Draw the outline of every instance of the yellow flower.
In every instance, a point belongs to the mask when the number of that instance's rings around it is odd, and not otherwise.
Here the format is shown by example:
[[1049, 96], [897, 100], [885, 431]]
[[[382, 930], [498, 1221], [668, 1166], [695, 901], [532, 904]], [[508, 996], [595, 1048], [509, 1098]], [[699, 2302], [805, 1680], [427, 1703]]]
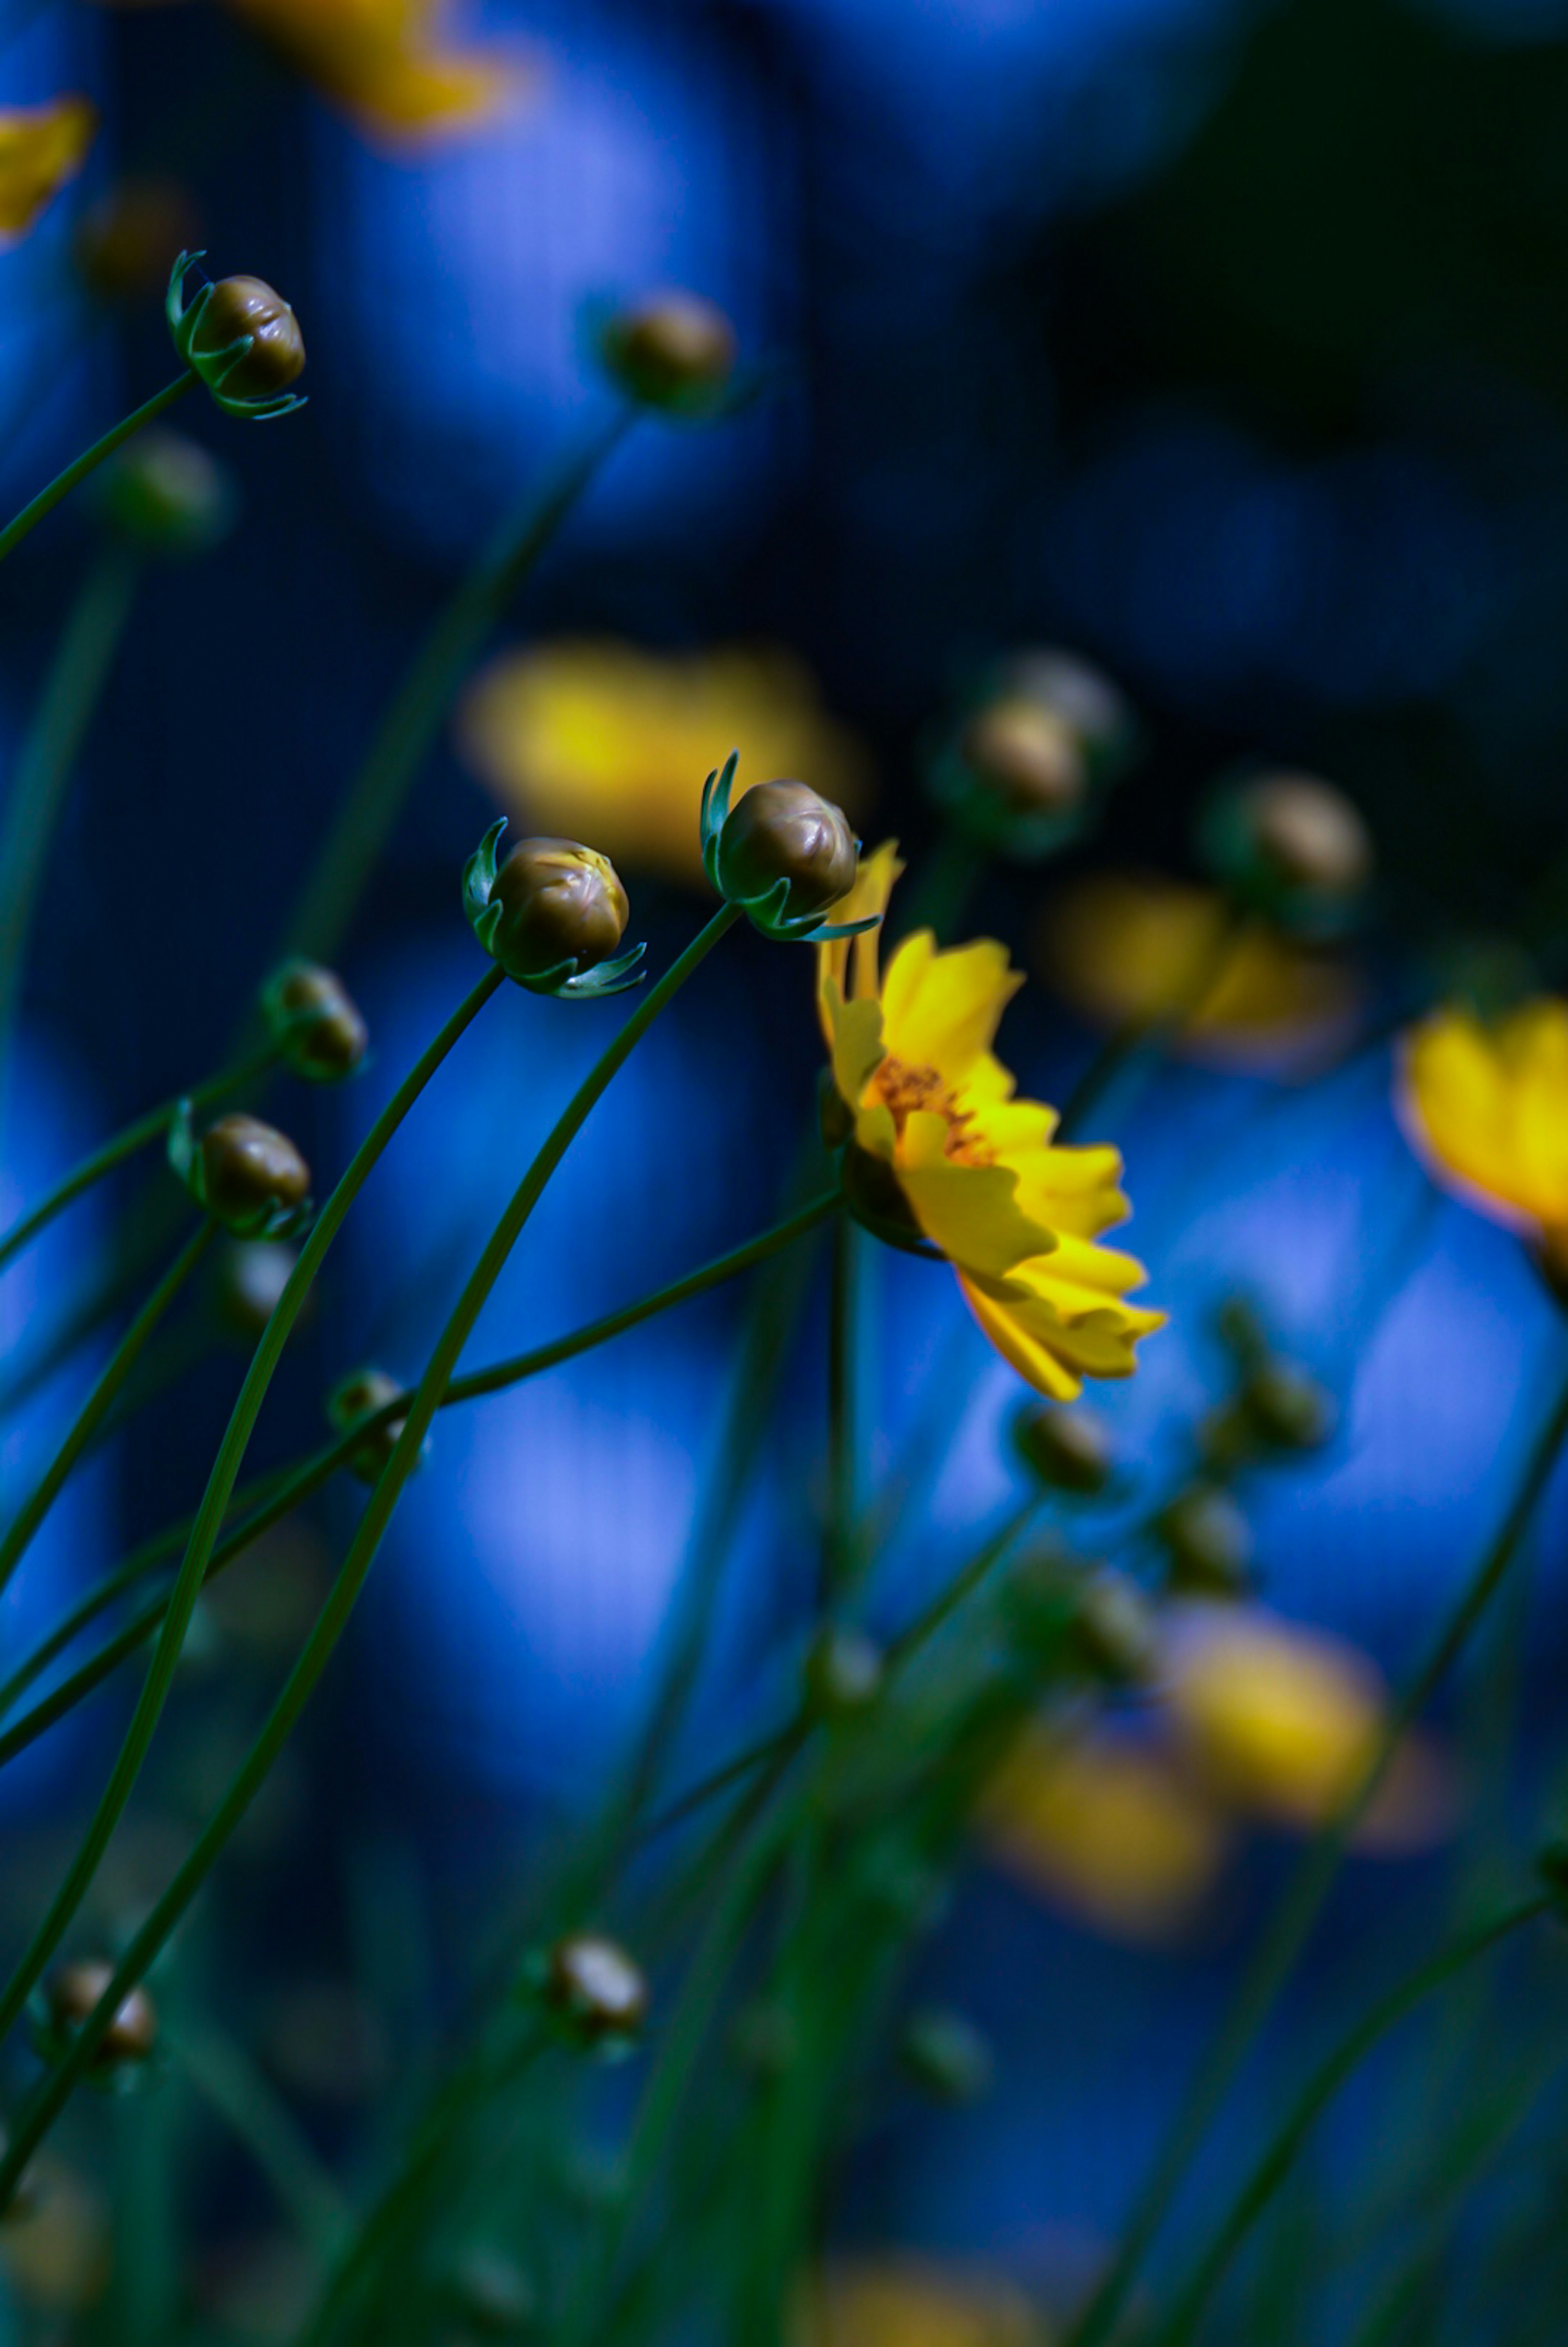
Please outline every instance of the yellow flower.
[[12, 244], [25, 235], [46, 204], [78, 172], [96, 131], [97, 115], [90, 102], [79, 96], [65, 96], [38, 107], [0, 108], [0, 249]]
[[[1115, 1149], [1053, 1147], [1056, 1113], [1040, 1103], [1014, 1098], [1014, 1081], [990, 1049], [1003, 1009], [1023, 981], [993, 940], [939, 952], [929, 930], [904, 940], [879, 980], [877, 933], [819, 947], [819, 1008], [839, 1095], [853, 1117], [851, 1182], [891, 1225], [901, 1218], [952, 1261], [966, 1298], [990, 1341], [1035, 1389], [1059, 1401], [1077, 1399], [1084, 1378], [1119, 1378], [1133, 1373], [1135, 1340], [1163, 1325], [1165, 1315], [1131, 1307], [1124, 1299], [1145, 1276], [1136, 1260], [1095, 1244], [1098, 1234], [1127, 1215]], [[838, 923], [882, 913], [901, 867], [891, 843], [863, 861], [855, 887], [827, 916]]]
[[[1387, 1715], [1385, 1683], [1369, 1659], [1344, 1642], [1255, 1608], [1196, 1603], [1174, 1610], [1162, 1698], [1176, 1737], [1204, 1785], [1237, 1808], [1298, 1829], [1315, 1829], [1339, 1809], [1362, 1781], [1382, 1738]], [[1431, 1747], [1408, 1740], [1385, 1779], [1358, 1837], [1374, 1847], [1417, 1849], [1441, 1835], [1449, 1821], [1445, 1775]]]
[[460, 743], [499, 802], [535, 828], [590, 839], [624, 868], [660, 871], [697, 886], [703, 882], [698, 822], [703, 779], [732, 746], [740, 751], [740, 772], [753, 781], [798, 775], [850, 812], [863, 796], [864, 761], [851, 736], [824, 712], [812, 678], [796, 660], [782, 651], [731, 649], [685, 656], [656, 655], [614, 641], [566, 640], [504, 656], [480, 676], [460, 718]]
[[791, 2347], [1041, 2347], [1044, 2332], [1028, 2301], [1016, 2288], [997, 2277], [940, 2265], [905, 2253], [842, 2262], [831, 2267], [804, 2295], [797, 2321], [791, 2327]]
[[989, 1788], [979, 1816], [980, 1836], [989, 1854], [1007, 1871], [1107, 1935], [1136, 1942], [1159, 1942], [1176, 1936], [1189, 1923], [1220, 1872], [1230, 1835], [1217, 1808], [1156, 1747], [1102, 1734], [1068, 1733], [1038, 1722], [1023, 1732]]
[[1284, 1067], [1339, 1042], [1352, 1024], [1359, 996], [1354, 977], [1345, 962], [1307, 948], [1257, 921], [1222, 943], [1228, 917], [1220, 896], [1213, 890], [1151, 875], [1118, 874], [1089, 877], [1064, 892], [1049, 907], [1039, 938], [1044, 973], [1061, 994], [1093, 1021], [1114, 1028], [1173, 1017], [1180, 1021], [1171, 1047], [1186, 1057], [1229, 1066]]
[[1489, 1027], [1461, 1007], [1444, 1009], [1414, 1030], [1404, 1047], [1397, 1102], [1407, 1135], [1436, 1179], [1491, 1217], [1535, 1238], [1553, 1261], [1568, 1256], [1568, 1003], [1549, 997], [1526, 1003]]

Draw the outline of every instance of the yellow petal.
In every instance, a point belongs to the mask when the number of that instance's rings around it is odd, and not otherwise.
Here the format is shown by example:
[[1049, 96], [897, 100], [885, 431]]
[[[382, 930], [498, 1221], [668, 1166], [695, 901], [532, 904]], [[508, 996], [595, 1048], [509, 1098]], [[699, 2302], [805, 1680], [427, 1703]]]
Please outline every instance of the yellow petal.
[[833, 1078], [840, 1098], [847, 1103], [859, 1103], [867, 1083], [883, 1057], [881, 1005], [874, 998], [844, 1003], [836, 988], [830, 981], [820, 1004], [827, 1025]]
[[1016, 1176], [1003, 1167], [971, 1165], [947, 1156], [950, 1123], [940, 1112], [918, 1112], [906, 1118], [895, 1161], [900, 1184], [926, 1235], [959, 1266], [997, 1277], [1017, 1262], [1047, 1251], [1055, 1243], [1052, 1233], [1025, 1216], [1016, 1205]]
[[97, 129], [97, 110], [84, 97], [66, 96], [39, 107], [0, 109], [0, 247], [13, 243], [25, 234], [54, 195], [78, 172]]
[[882, 984], [885, 1039], [890, 1054], [909, 1066], [934, 1068], [954, 1092], [965, 1086], [974, 1067], [990, 1051], [1003, 1009], [1023, 983], [1023, 975], [1010, 970], [1005, 948], [989, 939], [939, 952], [931, 931], [921, 931], [904, 940], [895, 952]]
[[1553, 1000], [1528, 1004], [1490, 1029], [1462, 1009], [1442, 1010], [1407, 1038], [1400, 1062], [1395, 1099], [1407, 1136], [1436, 1178], [1491, 1216], [1516, 1228], [1559, 1225], [1568, 1218], [1568, 1007]]
[[[819, 1002], [830, 984], [852, 999], [867, 999], [879, 994], [879, 928], [854, 938], [830, 941], [816, 949]], [[905, 867], [898, 856], [896, 842], [889, 840], [860, 860], [854, 883], [847, 895], [826, 909], [823, 924], [838, 927], [870, 917], [884, 918], [892, 889]]]

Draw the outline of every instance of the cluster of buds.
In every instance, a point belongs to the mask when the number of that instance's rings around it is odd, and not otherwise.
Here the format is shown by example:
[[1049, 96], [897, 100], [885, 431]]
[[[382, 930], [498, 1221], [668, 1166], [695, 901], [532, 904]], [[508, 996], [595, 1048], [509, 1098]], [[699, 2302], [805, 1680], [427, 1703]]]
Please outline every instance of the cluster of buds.
[[365, 1020], [336, 974], [331, 969], [296, 958], [283, 964], [264, 984], [260, 999], [264, 1020], [280, 1055], [296, 1073], [315, 1083], [339, 1082], [361, 1071], [370, 1045]]
[[1135, 751], [1139, 731], [1127, 703], [1109, 681], [1089, 664], [1063, 651], [1044, 650], [1018, 656], [997, 668], [940, 747], [929, 768], [929, 787], [935, 801], [983, 846], [1021, 861], [1036, 861], [1057, 851], [1083, 829], [1103, 793], [1125, 768]]
[[647, 947], [617, 953], [630, 913], [627, 895], [611, 863], [596, 851], [572, 841], [545, 837], [522, 840], [498, 867], [494, 852], [506, 825], [504, 817], [492, 826], [464, 866], [463, 887], [465, 912], [479, 943], [509, 978], [530, 991], [572, 999], [597, 999], [641, 982], [638, 969]]
[[825, 921], [822, 916], [850, 891], [856, 878], [859, 843], [842, 811], [802, 783], [782, 779], [757, 784], [737, 799], [731, 796], [739, 753], [732, 752], [722, 768], [709, 774], [704, 788], [700, 817], [703, 863], [711, 885], [725, 901], [743, 908], [759, 932], [778, 941], [822, 943], [875, 927], [880, 915], [841, 925]]
[[102, 510], [109, 527], [138, 551], [174, 559], [192, 559], [215, 548], [231, 529], [238, 514], [238, 496], [231, 474], [207, 449], [185, 436], [165, 429], [141, 432], [106, 466], [101, 486]]
[[202, 285], [188, 304], [184, 298], [185, 282], [202, 253], [180, 252], [170, 276], [165, 309], [177, 353], [226, 413], [260, 421], [290, 413], [305, 403], [290, 388], [307, 364], [302, 336], [291, 306], [263, 280], [241, 274]]
[[612, 316], [600, 330], [599, 344], [602, 360], [616, 387], [636, 404], [680, 419], [708, 420], [726, 406], [736, 365], [737, 342], [733, 325], [725, 313], [708, 299], [683, 290], [671, 290], [649, 297]]
[[[406, 1422], [408, 1395], [398, 1380], [378, 1367], [360, 1368], [340, 1381], [328, 1397], [326, 1410], [329, 1422], [339, 1434], [348, 1435], [363, 1427], [363, 1441], [349, 1455], [348, 1466], [361, 1481], [373, 1485], [390, 1459]], [[429, 1437], [421, 1448], [421, 1462], [429, 1453]]]
[[170, 1128], [168, 1162], [199, 1207], [231, 1234], [241, 1238], [281, 1237], [300, 1229], [310, 1217], [310, 1167], [293, 1142], [271, 1125], [241, 1112], [224, 1115], [198, 1135], [189, 1102], [181, 1102]]
[[558, 1939], [549, 1949], [532, 1956], [524, 1965], [521, 1990], [527, 2000], [540, 2006], [567, 2044], [606, 2061], [622, 2058], [635, 2049], [646, 2021], [649, 1999], [647, 1979], [639, 1966], [617, 1942], [593, 1932], [575, 1932]]
[[1214, 794], [1199, 824], [1199, 846], [1211, 869], [1238, 904], [1289, 929], [1308, 936], [1331, 936], [1353, 919], [1372, 876], [1375, 857], [1371, 837], [1359, 813], [1341, 790], [1319, 778], [1298, 773], [1269, 773], [1227, 784]]
[[[114, 1966], [103, 1960], [85, 1960], [66, 1964], [55, 1973], [32, 2007], [32, 2030], [36, 2049], [46, 2062], [58, 2061], [96, 2009], [114, 1977]], [[158, 2024], [153, 2002], [144, 1986], [131, 1988], [114, 2014], [91, 2058], [88, 2074], [97, 2085], [121, 2088], [137, 2083], [157, 2051]]]

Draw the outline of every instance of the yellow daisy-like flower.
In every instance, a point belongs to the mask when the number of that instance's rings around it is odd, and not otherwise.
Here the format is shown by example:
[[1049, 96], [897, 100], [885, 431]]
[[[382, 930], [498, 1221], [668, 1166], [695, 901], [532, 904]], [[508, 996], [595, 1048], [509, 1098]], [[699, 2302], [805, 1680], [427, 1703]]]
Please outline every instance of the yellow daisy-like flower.
[[1526, 1003], [1490, 1026], [1461, 1007], [1445, 1008], [1415, 1030], [1404, 1046], [1396, 1100], [1404, 1131], [1435, 1179], [1491, 1217], [1534, 1239], [1553, 1264], [1568, 1264], [1568, 1002], [1546, 997]]
[[940, 2265], [907, 2253], [837, 2263], [807, 2291], [791, 2332], [793, 2347], [1039, 2347], [1044, 2332], [1024, 2294], [999, 2277]]
[[1354, 974], [1343, 959], [1307, 948], [1257, 921], [1237, 931], [1217, 891], [1150, 874], [1095, 875], [1061, 893], [1049, 907], [1040, 933], [1040, 957], [1047, 981], [1089, 1020], [1112, 1029], [1170, 1019], [1177, 1023], [1168, 1047], [1187, 1058], [1227, 1067], [1282, 1070], [1330, 1048], [1349, 1031], [1360, 998]]
[[704, 878], [698, 824], [703, 779], [730, 747], [738, 747], [746, 784], [798, 774], [850, 814], [864, 795], [865, 762], [857, 743], [823, 709], [814, 681], [800, 662], [779, 651], [729, 649], [683, 656], [659, 655], [611, 641], [565, 640], [504, 655], [484, 671], [467, 697], [458, 729], [463, 751], [502, 805], [534, 828], [594, 839], [623, 868], [657, 871], [700, 887]]
[[55, 194], [77, 174], [92, 140], [97, 122], [97, 109], [84, 97], [64, 96], [41, 107], [0, 108], [0, 250], [23, 237]]
[[[1135, 1340], [1164, 1325], [1165, 1315], [1127, 1305], [1125, 1298], [1146, 1276], [1135, 1259], [1095, 1244], [1099, 1234], [1130, 1212], [1119, 1187], [1121, 1158], [1114, 1147], [1054, 1147], [1054, 1111], [1014, 1095], [1014, 1080], [991, 1051], [1002, 1013], [1023, 981], [994, 940], [940, 951], [928, 930], [903, 940], [880, 978], [876, 932], [819, 947], [818, 1003], [838, 1092], [852, 1120], [851, 1188], [891, 1225], [901, 1221], [952, 1261], [967, 1300], [991, 1342], [1036, 1389], [1061, 1402], [1077, 1399], [1084, 1378], [1123, 1378], [1134, 1371]], [[835, 923], [883, 915], [901, 866], [891, 842], [863, 861], [854, 888], [828, 915]]]

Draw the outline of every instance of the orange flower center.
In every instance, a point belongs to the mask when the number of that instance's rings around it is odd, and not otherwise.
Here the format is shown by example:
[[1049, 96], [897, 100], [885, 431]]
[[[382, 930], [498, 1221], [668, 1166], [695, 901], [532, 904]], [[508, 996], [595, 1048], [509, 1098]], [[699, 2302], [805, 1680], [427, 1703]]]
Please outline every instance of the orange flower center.
[[960, 1107], [956, 1098], [937, 1070], [927, 1065], [910, 1065], [889, 1054], [874, 1071], [868, 1086], [869, 1094], [891, 1112], [897, 1133], [901, 1137], [909, 1116], [914, 1113], [942, 1114], [949, 1125], [943, 1152], [950, 1160], [976, 1167], [993, 1163], [991, 1153], [972, 1129], [972, 1112]]

